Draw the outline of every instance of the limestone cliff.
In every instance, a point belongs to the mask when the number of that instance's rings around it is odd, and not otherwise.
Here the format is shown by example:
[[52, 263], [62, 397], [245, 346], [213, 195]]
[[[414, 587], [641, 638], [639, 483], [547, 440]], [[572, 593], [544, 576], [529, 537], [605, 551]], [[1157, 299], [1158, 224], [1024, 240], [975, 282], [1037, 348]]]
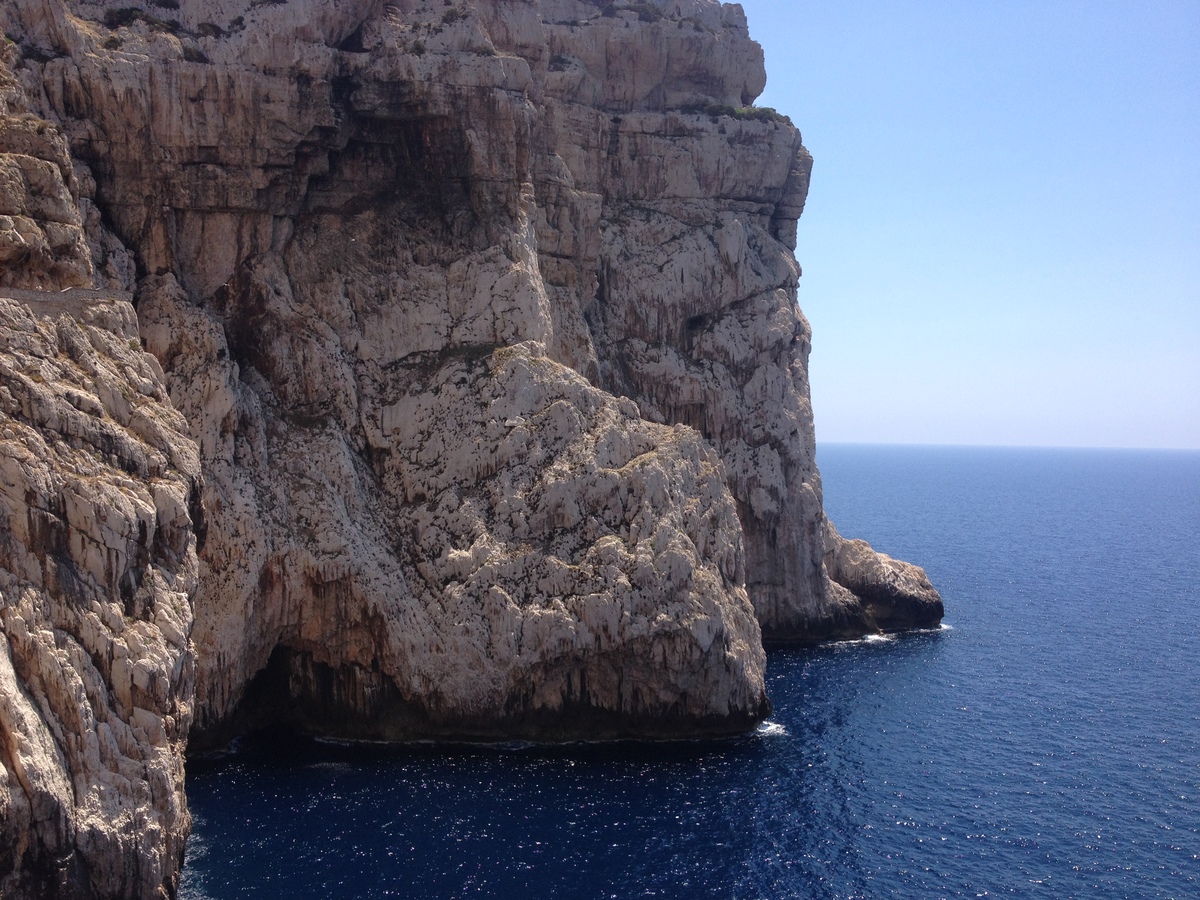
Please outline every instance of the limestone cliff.
[[[63, 135], [53, 124], [31, 113], [12, 73], [13, 49], [0, 50], [0, 411], [0, 897], [152, 897], [174, 889], [189, 824], [183, 790], [183, 750], [192, 719], [194, 660], [188, 643], [197, 570], [194, 523], [188, 509], [199, 506], [200, 460], [182, 417], [171, 408], [159, 363], [141, 349], [135, 310], [111, 291], [49, 293], [94, 281], [103, 237], [87, 195], [86, 171], [73, 165]], [[94, 256], [85, 232], [89, 219], [97, 242]]]
[[[796, 306], [795, 223], [804, 206], [811, 159], [785, 118], [750, 107], [766, 76], [740, 7], [703, 0], [599, 3], [580, 0], [156, 0], [152, 3], [13, 0], [0, 10], [5, 46], [0, 92], [0, 289], [102, 288], [68, 302], [33, 293], [8, 306], [16, 355], [64, 360], [35, 383], [17, 359], [6, 413], [29, 461], [8, 480], [14, 522], [87, 471], [94, 504], [64, 526], [67, 546], [151, 496], [156, 517], [106, 556], [84, 595], [114, 634], [174, 608], [177, 630], [139, 639], [161, 691], [135, 708], [170, 724], [144, 806], [161, 823], [140, 863], [106, 880], [92, 867], [69, 876], [99, 897], [171, 891], [186, 817], [177, 781], [179, 744], [192, 719], [190, 633], [196, 657], [194, 747], [270, 722], [352, 738], [679, 735], [740, 731], [765, 715], [763, 639], [812, 640], [937, 622], [942, 604], [921, 571], [841, 539], [823, 516], [806, 376], [810, 331]], [[12, 879], [62, 866], [74, 821], [97, 821], [82, 790], [108, 763], [62, 755], [77, 726], [38, 691], [34, 663], [16, 664], [0, 695], [39, 709], [46, 759], [57, 746], [59, 831], [26, 843], [43, 855], [12, 861]], [[33, 587], [4, 589], [5, 635], [14, 611], [39, 604], [56, 640], [96, 641], [72, 620], [85, 605], [67, 584], [23, 574], [62, 555], [32, 537], [5, 544], [7, 570]], [[79, 331], [113, 373], [106, 388], [74, 355]], [[28, 836], [33, 820], [16, 799], [0, 809], [0, 828]], [[21, 740], [30, 714], [0, 723], [0, 751]], [[96, 685], [115, 685], [102, 652], [86, 650]], [[129, 720], [117, 692], [104, 721]], [[76, 413], [37, 418], [55, 403]]]
[[81, 304], [42, 299], [14, 302], [0, 287], [0, 835], [0, 893], [4, 896], [152, 896], [175, 883], [188, 825], [183, 789], [183, 748], [192, 717], [194, 662], [188, 643], [197, 566], [189, 503], [198, 500], [199, 458], [181, 417], [171, 409], [156, 362], [139, 349], [134, 311], [127, 301], [90, 300]]

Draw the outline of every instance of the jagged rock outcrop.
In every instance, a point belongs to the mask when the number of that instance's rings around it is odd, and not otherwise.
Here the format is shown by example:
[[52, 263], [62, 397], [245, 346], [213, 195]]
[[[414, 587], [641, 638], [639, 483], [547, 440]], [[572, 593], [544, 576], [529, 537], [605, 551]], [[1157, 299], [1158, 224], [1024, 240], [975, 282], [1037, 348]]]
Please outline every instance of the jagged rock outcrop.
[[[298, 702], [317, 665], [342, 710], [306, 721], [313, 728], [363, 735], [664, 733], [743, 729], [765, 710], [759, 628], [746, 601], [741, 533], [727, 494], [712, 487], [721, 467], [688, 433], [653, 427], [628, 403], [595, 420], [599, 394], [561, 364], [597, 378], [599, 367], [579, 302], [543, 277], [539, 178], [571, 179], [554, 152], [539, 104], [553, 57], [536, 4], [180, 4], [178, 26], [157, 25], [161, 11], [122, 12], [46, 0], [17, 4], [24, 41], [69, 52], [40, 64], [40, 86], [96, 177], [98, 202], [138, 257], [141, 334], [165, 368], [172, 395], [202, 447], [207, 521], [194, 636], [200, 660], [196, 740], [219, 739], [269, 705], [255, 700], [285, 660], [308, 673], [289, 678]], [[505, 418], [574, 425], [567, 445], [534, 429], [520, 454], [486, 463], [503, 426], [479, 413], [471, 391], [445, 382], [445, 367], [463, 354], [482, 361], [525, 341], [536, 378]], [[721, 28], [691, 22], [649, 47], [643, 77], [652, 90], [670, 69], [663, 54], [686, 46], [682, 67], [703, 64]], [[595, 19], [594, 55], [628, 45], [638, 19], [570, 3], [560, 13]], [[441, 430], [414, 432], [417, 420], [391, 412], [415, 384], [427, 385], [444, 405]], [[759, 60], [756, 48], [732, 30], [724, 46], [737, 99]], [[451, 491], [483, 497], [429, 533], [426, 508]], [[605, 463], [589, 457], [585, 448], [616, 442], [640, 449], [626, 460]], [[488, 391], [502, 389], [472, 369], [454, 376]], [[601, 103], [618, 82], [603, 75], [590, 84]], [[432, 456], [446, 459], [454, 476], [427, 471]], [[590, 719], [551, 712], [593, 710]]]
[[192, 716], [195, 665], [188, 643], [197, 570], [193, 524], [187, 508], [199, 498], [199, 458], [181, 417], [171, 408], [157, 363], [140, 349], [134, 312], [128, 301], [11, 300], [0, 287], [0, 834], [0, 895], [79, 897], [155, 896], [176, 884], [189, 824], [183, 790], [183, 751]]
[[[807, 377], [810, 330], [794, 303], [799, 270], [792, 256], [796, 220], [803, 208], [811, 160], [795, 128], [769, 115], [753, 119], [732, 114], [760, 92], [764, 84], [761, 58], [748, 40], [740, 7], [675, 3], [680, 12], [708, 13], [708, 18], [664, 19], [647, 27], [648, 54], [663, 66], [657, 77], [598, 104], [585, 76], [570, 77], [577, 71], [605, 71], [589, 53], [595, 31], [634, 27], [632, 22], [548, 25], [550, 45], [565, 58], [564, 73], [547, 73], [546, 98], [555, 152], [570, 172], [572, 187], [555, 193], [559, 204], [552, 221], [581, 224], [562, 228], [583, 251], [575, 257], [577, 295], [599, 363], [601, 385], [636, 400], [647, 419], [691, 425], [720, 450], [746, 537], [748, 589], [767, 637], [826, 637], [829, 600], [822, 564], [822, 513]], [[862, 634], [865, 623], [851, 620], [844, 631]], [[554, 249], [563, 237], [553, 233], [542, 245]], [[587, 231], [598, 231], [599, 240], [585, 246]], [[595, 205], [592, 222], [578, 211]]]
[[[247, 727], [278, 721], [352, 738], [401, 739], [421, 736], [549, 738], [717, 733], [741, 730], [764, 715], [763, 656], [746, 594], [740, 532], [716, 456], [694, 432], [645, 423], [632, 403], [611, 398], [547, 357], [541, 344], [525, 343], [410, 353], [373, 372], [358, 398], [363, 448], [353, 447], [335, 413], [322, 409], [298, 413], [258, 408], [258, 416], [280, 418], [247, 439], [215, 428], [205, 437], [208, 527], [194, 636], [202, 668], [199, 742], [218, 740]], [[181, 409], [236, 411], [240, 386], [219, 379], [231, 371], [221, 331], [187, 301], [169, 276], [144, 295], [140, 309], [148, 347], [194, 366], [168, 376]], [[225, 389], [231, 405], [214, 407], [211, 395]], [[266, 333], [276, 352], [288, 352], [279, 334]]]
[[939, 623], [944, 614], [943, 602], [922, 568], [875, 551], [865, 541], [843, 539], [832, 523], [827, 522], [825, 567], [835, 585], [848, 591], [861, 603], [871, 623], [878, 628], [889, 631], [928, 627]]
[[19, 57], [15, 46], [8, 40], [0, 48], [0, 287], [30, 288], [91, 285], [94, 273], [92, 259], [85, 240], [79, 202], [79, 187], [66, 139], [58, 128], [28, 111], [26, 100], [12, 69]]
[[[805, 202], [811, 159], [787, 119], [749, 106], [765, 85], [763, 62], [740, 7], [704, 0], [605, 3], [580, 0], [181, 0], [177, 3], [13, 0], [0, 10], [8, 44], [0, 74], [0, 264], [0, 286], [40, 289], [90, 285], [133, 292], [140, 338], [159, 365], [171, 399], [153, 394], [162, 416], [182, 415], [205, 477], [173, 458], [168, 467], [201, 496], [190, 506], [199, 565], [194, 591], [195, 745], [218, 743], [239, 730], [278, 721], [322, 733], [366, 738], [708, 734], [744, 729], [765, 714], [762, 638], [805, 641], [934, 623], [941, 603], [921, 572], [838, 537], [823, 515], [806, 374], [811, 331], [796, 306], [795, 224]], [[174, 844], [162, 838], [133, 895], [172, 886]], [[184, 647], [169, 699], [183, 710], [191, 700]], [[183, 549], [170, 588], [181, 611], [191, 588]], [[46, 610], [74, 607], [54, 584], [44, 590]], [[102, 326], [123, 335], [133, 320], [110, 310]], [[76, 328], [101, 328], [90, 305], [75, 312]], [[23, 407], [10, 415], [20, 428], [40, 428]], [[42, 460], [60, 478], [73, 461]]]
[[103, 279], [109, 242], [88, 199], [88, 172], [72, 163], [62, 131], [31, 113], [13, 71], [14, 47], [0, 49], [0, 414], [0, 897], [155, 897], [174, 891], [190, 822], [183, 790], [183, 753], [193, 711], [194, 661], [188, 641], [198, 566], [191, 508], [199, 508], [200, 456], [181, 416], [171, 408], [158, 362], [142, 351], [133, 306], [110, 293], [69, 290]]

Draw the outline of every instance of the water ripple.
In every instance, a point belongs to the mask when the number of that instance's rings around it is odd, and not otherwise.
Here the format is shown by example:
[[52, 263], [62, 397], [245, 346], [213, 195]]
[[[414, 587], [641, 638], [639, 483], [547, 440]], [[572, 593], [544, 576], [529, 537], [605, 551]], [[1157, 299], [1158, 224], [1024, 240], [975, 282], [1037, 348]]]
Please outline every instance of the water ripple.
[[181, 895], [189, 900], [282, 895], [298, 898], [454, 897], [867, 898], [897, 897], [1162, 898], [1200, 896], [1200, 668], [1195, 621], [1200, 610], [1200, 454], [1161, 454], [821, 447], [826, 502], [841, 531], [926, 566], [955, 619], [953, 628], [769, 654], [767, 678], [776, 713], [755, 734], [740, 740], [670, 744], [378, 748], [246, 741], [238, 754], [189, 765], [189, 797], [196, 820]]

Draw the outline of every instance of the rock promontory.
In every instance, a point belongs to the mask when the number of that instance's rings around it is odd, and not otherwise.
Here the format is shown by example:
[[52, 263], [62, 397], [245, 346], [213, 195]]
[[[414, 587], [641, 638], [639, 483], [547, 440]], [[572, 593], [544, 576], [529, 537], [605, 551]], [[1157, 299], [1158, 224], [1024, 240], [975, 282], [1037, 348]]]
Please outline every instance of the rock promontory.
[[188, 822], [183, 786], [183, 749], [219, 746], [242, 731], [277, 725], [348, 739], [681, 737], [737, 733], [767, 715], [763, 640], [812, 641], [937, 623], [942, 603], [921, 570], [841, 538], [823, 515], [807, 375], [811, 332], [797, 305], [796, 223], [806, 198], [811, 159], [789, 120], [752, 104], [765, 85], [764, 62], [739, 6], [706, 0], [587, 2], [582, 0], [9, 0], [0, 18], [0, 610], [0, 834], [0, 891], [4, 896], [151, 897], [174, 894]]

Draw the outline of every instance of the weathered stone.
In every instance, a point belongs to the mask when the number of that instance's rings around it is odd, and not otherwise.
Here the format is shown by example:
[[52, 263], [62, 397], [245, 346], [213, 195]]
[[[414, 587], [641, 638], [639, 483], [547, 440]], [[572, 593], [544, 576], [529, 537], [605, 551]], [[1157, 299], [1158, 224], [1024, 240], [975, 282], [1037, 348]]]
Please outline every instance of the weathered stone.
[[7, 42], [0, 46], [0, 287], [32, 288], [91, 285], [93, 277], [93, 263], [85, 237], [79, 203], [79, 189], [67, 144], [62, 132], [49, 122], [27, 112], [24, 94], [12, 72], [17, 50]]
[[[121, 617], [164, 602], [181, 611], [121, 657], [124, 669], [81, 675], [133, 704], [102, 718], [129, 759], [165, 744], [176, 755], [191, 718], [188, 629], [196, 646], [196, 745], [274, 722], [341, 737], [713, 735], [746, 728], [765, 715], [762, 639], [814, 640], [931, 622], [941, 605], [919, 571], [838, 537], [823, 515], [806, 374], [811, 331], [796, 306], [795, 224], [806, 199], [811, 159], [789, 121], [751, 106], [766, 77], [740, 7], [704, 0], [600, 3], [581, 0], [289, 0], [180, 0], [178, 11], [150, 3], [14, 0], [0, 8], [0, 26], [13, 39], [0, 64], [0, 286], [49, 289], [79, 285], [134, 291], [143, 353], [96, 335], [133, 333], [130, 306], [30, 299], [12, 308], [22, 367], [0, 399], [26, 439], [15, 481], [57, 498], [87, 457], [97, 480], [54, 501], [67, 547], [97, 598], [130, 583], [153, 587]], [[61, 749], [85, 726], [39, 704], [27, 640], [0, 674], [4, 730], [45, 763], [27, 785], [17, 750], [0, 757], [0, 831], [25, 848], [78, 848], [72, 859], [119, 858], [120, 888], [99, 868], [68, 877], [104, 897], [170, 891], [186, 818], [181, 797], [134, 864], [119, 815], [80, 844], [76, 813], [91, 801], [66, 793], [92, 766]], [[13, 555], [21, 622], [73, 608], [74, 588], [42, 534]], [[45, 849], [8, 870], [15, 880], [62, 852]], [[128, 487], [114, 493], [104, 466], [124, 469]], [[132, 745], [113, 721], [142, 728]], [[194, 576], [195, 627], [184, 612]]]
[[935, 627], [944, 615], [943, 601], [922, 568], [875, 551], [863, 540], [845, 540], [838, 533], [831, 522], [827, 522], [825, 566], [832, 580], [860, 599], [872, 625], [886, 631]]
[[59, 293], [18, 303], [0, 293], [0, 832], [7, 837], [0, 855], [0, 894], [6, 897], [155, 897], [176, 885], [190, 823], [183, 791], [183, 750], [193, 714], [194, 660], [188, 643], [197, 570], [190, 506], [199, 498], [200, 463], [183, 419], [170, 406], [157, 364], [139, 345], [135, 313], [127, 301], [65, 301]]

